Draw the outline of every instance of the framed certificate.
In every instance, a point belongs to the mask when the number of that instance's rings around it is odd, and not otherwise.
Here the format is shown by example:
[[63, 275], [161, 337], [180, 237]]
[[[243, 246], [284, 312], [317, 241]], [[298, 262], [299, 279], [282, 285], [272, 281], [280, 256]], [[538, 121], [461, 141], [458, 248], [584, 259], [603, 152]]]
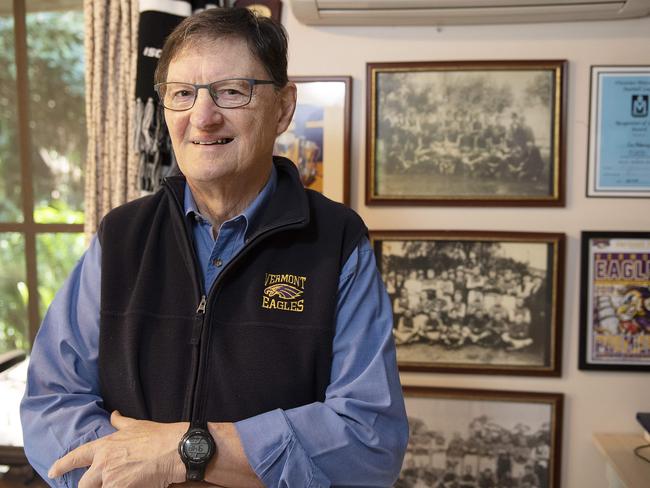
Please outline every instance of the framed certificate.
[[607, 370], [650, 371], [650, 232], [608, 231], [583, 231], [581, 241], [581, 314], [579, 368], [585, 370]]
[[592, 66], [591, 73], [590, 128], [587, 185], [587, 197], [650, 197], [650, 66]]

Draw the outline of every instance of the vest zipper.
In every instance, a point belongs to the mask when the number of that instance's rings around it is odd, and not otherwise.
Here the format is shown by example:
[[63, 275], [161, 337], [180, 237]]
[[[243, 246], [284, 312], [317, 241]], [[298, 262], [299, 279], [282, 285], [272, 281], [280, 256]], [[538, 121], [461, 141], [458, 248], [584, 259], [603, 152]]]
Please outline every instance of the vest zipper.
[[[208, 421], [205, 417], [205, 406], [207, 402], [207, 394], [203, 387], [206, 380], [204, 374], [199, 380], [199, 371], [204, 370], [209, 366], [209, 345], [211, 341], [211, 328], [207, 328], [205, 339], [201, 345], [199, 356], [200, 360], [196, 372], [194, 390], [194, 395], [192, 401], [191, 422], [198, 422], [203, 423]], [[208, 298], [213, 301], [219, 287], [229, 269], [242, 259], [245, 254], [263, 237], [267, 237], [278, 232], [285, 230], [296, 225], [294, 222], [277, 226], [260, 232], [246, 241], [243, 247], [231, 260], [222, 271], [213, 284], [208, 293]]]
[[196, 398], [195, 391], [197, 387], [201, 361], [201, 337], [203, 334], [207, 302], [207, 298], [200, 275], [200, 265], [194, 249], [190, 232], [192, 231], [186, 226], [185, 217], [182, 204], [166, 177], [162, 185], [171, 197], [178, 212], [178, 221], [183, 232], [185, 249], [191, 259], [197, 296], [200, 300], [196, 310], [191, 332], [190, 343], [192, 347], [192, 352], [190, 362], [190, 372], [191, 383], [186, 390], [186, 396], [184, 402], [182, 419], [193, 422]]
[[191, 364], [192, 377], [191, 394], [189, 405], [187, 406], [189, 415], [189, 421], [192, 422], [192, 411], [194, 408], [194, 402], [196, 398], [196, 391], [198, 383], [200, 359], [201, 353], [201, 338], [203, 331], [205, 320], [205, 314], [207, 299], [205, 294], [202, 294], [200, 302], [195, 313], [195, 315], [190, 343], [192, 347]]
[[198, 307], [196, 311], [193, 329], [191, 338], [190, 343], [195, 347], [199, 345], [204, 323], [206, 306], [207, 298], [206, 300], [206, 295], [202, 295], [201, 300]]

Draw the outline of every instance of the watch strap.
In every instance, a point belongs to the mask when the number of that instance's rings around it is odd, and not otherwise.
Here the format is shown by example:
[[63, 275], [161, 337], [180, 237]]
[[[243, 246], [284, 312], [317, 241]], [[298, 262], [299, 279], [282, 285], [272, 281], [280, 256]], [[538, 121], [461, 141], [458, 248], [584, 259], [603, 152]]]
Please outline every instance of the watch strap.
[[186, 467], [186, 481], [203, 481], [205, 477], [206, 464], [200, 463], [194, 463], [190, 461], [185, 463]]
[[192, 429], [201, 429], [208, 430], [208, 426], [207, 422], [208, 421], [195, 419], [190, 422], [190, 425], [188, 431]]

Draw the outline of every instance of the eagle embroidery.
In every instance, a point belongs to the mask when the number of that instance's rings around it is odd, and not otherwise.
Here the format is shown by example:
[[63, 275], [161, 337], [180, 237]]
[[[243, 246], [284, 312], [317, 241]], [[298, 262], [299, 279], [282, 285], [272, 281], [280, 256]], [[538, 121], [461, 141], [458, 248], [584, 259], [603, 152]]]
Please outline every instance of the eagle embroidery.
[[270, 297], [278, 296], [285, 300], [291, 300], [295, 299], [299, 297], [303, 294], [303, 291], [295, 287], [288, 284], [280, 283], [268, 287], [264, 290], [264, 294]]

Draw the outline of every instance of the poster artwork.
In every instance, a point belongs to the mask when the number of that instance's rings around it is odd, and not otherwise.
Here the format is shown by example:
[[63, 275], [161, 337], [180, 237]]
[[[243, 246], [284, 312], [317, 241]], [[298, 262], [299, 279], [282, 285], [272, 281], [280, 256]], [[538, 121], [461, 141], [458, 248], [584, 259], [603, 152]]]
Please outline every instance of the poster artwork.
[[315, 105], [299, 104], [296, 108], [292, 122], [288, 130], [277, 138], [274, 150], [274, 154], [286, 157], [293, 161], [298, 168], [303, 186], [323, 193], [323, 145], [324, 109]]
[[650, 364], [650, 252], [613, 252], [605, 248], [609, 244], [601, 243], [593, 253], [592, 320], [593, 338], [590, 348], [593, 362], [608, 361], [612, 360], [644, 364]]

